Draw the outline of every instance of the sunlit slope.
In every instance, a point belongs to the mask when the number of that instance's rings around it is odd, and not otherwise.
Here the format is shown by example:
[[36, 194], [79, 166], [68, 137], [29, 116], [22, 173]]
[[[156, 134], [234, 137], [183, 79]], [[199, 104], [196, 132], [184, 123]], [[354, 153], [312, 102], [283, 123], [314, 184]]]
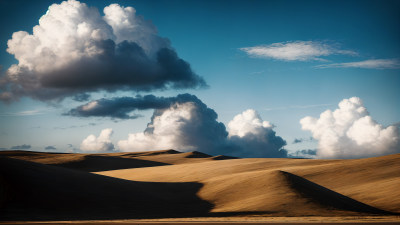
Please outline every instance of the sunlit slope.
[[201, 198], [215, 204], [213, 212], [225, 212], [256, 211], [269, 212], [273, 214], [290, 215], [320, 215], [345, 214], [356, 209], [349, 210], [331, 205], [332, 198], [325, 199], [319, 195], [312, 197], [304, 195], [301, 190], [291, 184], [287, 177], [282, 175], [282, 171], [299, 176], [309, 181], [368, 205], [393, 212], [399, 212], [400, 188], [400, 177], [399, 172], [400, 154], [381, 157], [356, 160], [321, 160], [299, 159], [236, 159], [220, 161], [207, 161], [203, 163], [170, 165], [159, 167], [130, 169], [100, 172], [99, 174], [131, 180], [146, 181], [175, 182], [199, 182], [204, 184], [198, 194]]

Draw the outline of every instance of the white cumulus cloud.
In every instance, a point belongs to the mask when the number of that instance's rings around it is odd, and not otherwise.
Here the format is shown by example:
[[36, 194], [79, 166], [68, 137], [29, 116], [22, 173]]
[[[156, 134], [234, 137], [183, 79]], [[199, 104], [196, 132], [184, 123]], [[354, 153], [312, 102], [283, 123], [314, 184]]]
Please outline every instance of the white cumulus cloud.
[[88, 136], [87, 138], [83, 140], [80, 146], [80, 150], [88, 152], [104, 152], [111, 151], [114, 149], [114, 145], [112, 143], [110, 139], [114, 131], [110, 128], [106, 128], [108, 129], [103, 129], [98, 137], [97, 138], [94, 134]]
[[32, 34], [25, 31], [14, 32], [8, 43], [7, 52], [13, 55], [18, 62], [7, 69], [6, 74], [0, 81], [0, 100], [7, 101], [12, 101], [24, 96], [42, 100], [59, 100], [69, 96], [83, 96], [87, 97], [87, 93], [102, 90], [108, 91], [121, 90], [147, 90], [170, 88], [192, 88], [206, 85], [203, 79], [194, 73], [187, 62], [179, 58], [176, 52], [172, 48], [168, 39], [158, 36], [157, 29], [151, 22], [136, 14], [136, 10], [132, 7], [124, 7], [117, 4], [112, 4], [104, 8], [104, 17], [99, 13], [98, 9], [75, 0], [68, 0], [60, 3], [51, 5], [46, 13], [40, 19], [38, 25], [34, 26]]
[[340, 63], [326, 64], [317, 66], [317, 68], [354, 68], [375, 69], [399, 69], [400, 67], [400, 60], [396, 59], [371, 59], [367, 60], [354, 62]]
[[259, 114], [254, 109], [249, 109], [237, 115], [228, 123], [229, 139], [229, 143], [235, 145], [235, 153], [237, 156], [248, 157], [287, 157], [287, 152], [282, 148], [287, 144], [281, 137], [277, 136], [273, 129], [274, 125], [267, 121], [263, 121]]
[[119, 141], [118, 144], [119, 149], [123, 151], [143, 151], [148, 150], [175, 149], [181, 151], [192, 151], [196, 150], [210, 153], [210, 151], [217, 149], [223, 142], [227, 135], [224, 125], [216, 121], [217, 115], [214, 111], [206, 107], [202, 102], [192, 102], [174, 103], [168, 108], [155, 110], [153, 117], [147, 128], [144, 132], [129, 134], [128, 139]]
[[258, 135], [266, 130], [271, 129], [274, 127], [271, 123], [267, 121], [263, 121], [256, 111], [252, 109], [249, 109], [237, 115], [233, 118], [233, 120], [228, 123], [229, 135], [230, 136], [235, 136], [243, 137], [248, 134]]
[[339, 49], [333, 45], [327, 43], [312, 41], [295, 41], [291, 42], [285, 42], [275, 43], [268, 45], [261, 45], [257, 46], [240, 48], [240, 50], [246, 52], [249, 56], [265, 58], [270, 58], [279, 60], [292, 61], [297, 61], [324, 60], [323, 56], [336, 55], [334, 54], [347, 55], [357, 55], [354, 51], [347, 50], [343, 50]]
[[263, 121], [256, 111], [251, 109], [244, 112], [236, 116], [229, 124], [229, 134], [224, 124], [217, 121], [218, 116], [215, 111], [209, 108], [195, 96], [186, 94], [180, 95], [170, 103], [169, 107], [158, 109], [155, 110], [151, 120], [144, 132], [134, 133], [129, 134], [127, 139], [118, 142], [118, 146], [121, 151], [139, 151], [169, 149], [175, 149], [181, 151], [200, 151], [208, 154], [215, 155], [225, 154], [226, 155], [244, 157], [287, 157], [287, 151], [281, 148], [287, 144], [281, 137], [277, 136], [273, 130], [273, 125], [267, 121]]
[[361, 99], [356, 96], [351, 98], [342, 100], [339, 104], [339, 108], [333, 111], [327, 110], [321, 114], [319, 118], [307, 117], [301, 119], [300, 122], [303, 130], [307, 130], [311, 132], [314, 139], [318, 140], [319, 144], [317, 154], [317, 158], [356, 158], [369, 157], [390, 154], [400, 152], [400, 137], [398, 127], [394, 126], [385, 127], [379, 124], [371, 118]]

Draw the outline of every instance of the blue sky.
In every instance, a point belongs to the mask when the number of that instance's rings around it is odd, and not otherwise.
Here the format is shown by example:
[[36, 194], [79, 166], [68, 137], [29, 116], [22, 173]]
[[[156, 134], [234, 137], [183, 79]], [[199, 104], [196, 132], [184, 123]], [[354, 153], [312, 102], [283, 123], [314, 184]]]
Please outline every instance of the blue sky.
[[[362, 100], [372, 118], [385, 127], [400, 122], [400, 87], [400, 1], [174, 1], [117, 1], [81, 1], [98, 9], [102, 13], [103, 8], [112, 3], [134, 7], [137, 14], [152, 22], [158, 31], [158, 35], [169, 40], [179, 57], [189, 63], [193, 71], [207, 82], [208, 88], [176, 90], [157, 90], [139, 93], [160, 96], [175, 96], [181, 93], [194, 94], [218, 114], [218, 120], [226, 125], [236, 115], [247, 109], [255, 109], [263, 120], [273, 123], [275, 132], [287, 142], [286, 150], [316, 149], [318, 141], [305, 141], [299, 144], [292, 144], [294, 139], [309, 139], [312, 133], [303, 130], [299, 120], [307, 116], [317, 117], [327, 109], [335, 110], [341, 100], [356, 96]], [[127, 137], [128, 133], [144, 131], [153, 111], [147, 110], [138, 112], [142, 117], [130, 120], [111, 120], [107, 118], [78, 118], [62, 115], [69, 110], [82, 104], [68, 98], [57, 104], [34, 100], [25, 95], [18, 101], [0, 104], [0, 148], [7, 148], [24, 144], [31, 145], [31, 150], [42, 150], [47, 146], [54, 146], [59, 151], [67, 151], [69, 143], [78, 148], [83, 139], [91, 134], [98, 135], [103, 128], [112, 128], [114, 132], [112, 139], [114, 143]], [[1, 1], [0, 10], [2, 31], [0, 38], [0, 62], [3, 74], [13, 64], [18, 63], [14, 56], [6, 52], [7, 42], [15, 31], [26, 31], [32, 34], [32, 29], [50, 5], [61, 1], [18, 1]], [[277, 57], [270, 52], [263, 54], [251, 54], [243, 48], [257, 47], [263, 51], [291, 43], [309, 45], [330, 52], [316, 53], [310, 57], [300, 58]], [[134, 96], [138, 93], [117, 91], [113, 93], [99, 92], [92, 95], [92, 99], [103, 97]], [[391, 65], [385, 67], [372, 61], [361, 65], [353, 62], [363, 62], [367, 60], [383, 60]]]

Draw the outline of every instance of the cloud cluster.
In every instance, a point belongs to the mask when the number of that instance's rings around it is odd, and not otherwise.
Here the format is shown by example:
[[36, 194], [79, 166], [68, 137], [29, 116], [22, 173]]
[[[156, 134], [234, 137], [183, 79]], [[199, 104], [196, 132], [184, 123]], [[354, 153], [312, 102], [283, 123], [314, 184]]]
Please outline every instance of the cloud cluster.
[[45, 150], [56, 150], [57, 148], [53, 146], [47, 146], [46, 145]]
[[400, 137], [398, 127], [394, 126], [384, 127], [372, 119], [360, 98], [354, 97], [342, 100], [339, 104], [339, 108], [333, 111], [327, 110], [321, 114], [319, 118], [307, 117], [300, 120], [303, 130], [311, 131], [313, 138], [319, 141], [317, 156], [319, 158], [354, 158], [369, 157], [390, 154], [400, 152]]
[[88, 98], [87, 93], [100, 90], [110, 91], [121, 90], [148, 90], [171, 88], [192, 88], [206, 85], [203, 79], [194, 73], [187, 62], [179, 58], [167, 39], [158, 36], [156, 27], [150, 22], [137, 15], [135, 9], [131, 7], [122, 7], [116, 3], [104, 8], [104, 17], [97, 10], [75, 0], [69, 0], [61, 3], [51, 5], [45, 15], [40, 18], [39, 25], [35, 26], [32, 34], [22, 31], [15, 32], [9, 41], [7, 51], [17, 59], [18, 63], [11, 66], [0, 80], [0, 99], [4, 101], [11, 101], [23, 96], [27, 96], [44, 101], [49, 100], [59, 100], [67, 96], [74, 96], [78, 100], [84, 100]]
[[354, 68], [375, 69], [399, 69], [400, 67], [400, 60], [396, 59], [371, 59], [369, 60], [359, 61], [355, 62], [341, 63], [326, 64], [317, 66], [317, 68]]
[[[118, 142], [118, 146], [121, 151], [138, 151], [167, 149], [171, 148], [181, 151], [199, 151], [213, 155], [226, 154], [233, 156], [248, 157], [286, 157], [286, 151], [281, 148], [287, 143], [280, 137], [275, 135], [272, 125], [268, 121], [263, 121], [254, 110], [248, 110], [237, 116], [229, 123], [229, 133], [226, 129], [225, 125], [217, 121], [218, 114], [206, 105], [194, 95], [185, 94], [172, 98], [158, 98], [159, 101], [165, 101], [168, 106], [163, 108], [161, 103], [160, 108], [156, 108], [150, 122], [144, 132], [134, 133], [129, 134], [127, 139]], [[120, 99], [113, 99], [118, 102]], [[143, 100], [143, 96], [138, 99]]]
[[275, 43], [268, 45], [262, 45], [251, 47], [239, 48], [243, 51], [249, 55], [254, 57], [269, 58], [280, 60], [289, 61], [304, 61], [317, 60], [322, 61], [324, 60], [323, 56], [336, 55], [356, 55], [355, 51], [346, 50], [342, 50], [338, 48], [333, 45], [327, 43], [312, 41], [295, 41], [291, 42], [287, 42]]
[[109, 128], [105, 129], [103, 129], [98, 137], [97, 138], [94, 134], [88, 136], [87, 138], [83, 140], [80, 146], [80, 150], [82, 151], [89, 152], [105, 152], [114, 150], [114, 146], [111, 141], [110, 139], [113, 133], [113, 130]]

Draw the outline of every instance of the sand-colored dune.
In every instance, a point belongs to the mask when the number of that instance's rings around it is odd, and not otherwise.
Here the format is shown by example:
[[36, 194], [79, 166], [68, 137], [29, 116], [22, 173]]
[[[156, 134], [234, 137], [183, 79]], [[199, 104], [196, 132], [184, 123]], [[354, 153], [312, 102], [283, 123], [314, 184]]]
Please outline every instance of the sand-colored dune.
[[[276, 183], [276, 171], [284, 171], [297, 175], [331, 190], [377, 208], [393, 212], [400, 212], [400, 165], [400, 154], [388, 156], [354, 160], [321, 160], [299, 159], [236, 159], [220, 161], [206, 161], [199, 164], [187, 164], [171, 165], [160, 167], [131, 169], [99, 172], [99, 174], [131, 180], [173, 182], [199, 182], [205, 184], [199, 193], [200, 197], [214, 204], [213, 212], [238, 211], [242, 210], [255, 211], [272, 211], [277, 208], [276, 204], [280, 204], [284, 208], [288, 204], [293, 206], [292, 200], [285, 202], [289, 198], [281, 193], [279, 198], [275, 199], [276, 194], [269, 191]], [[276, 190], [284, 190], [288, 185], [277, 185]], [[292, 209], [288, 210], [295, 215], [300, 215]], [[290, 191], [286, 190], [282, 192], [288, 193]], [[224, 196], [232, 196], [228, 198]]]
[[3, 218], [18, 218], [22, 211], [30, 211], [22, 217], [38, 220], [64, 218], [72, 214], [75, 219], [98, 218], [114, 219], [119, 218], [150, 218], [200, 216], [206, 217], [215, 216], [253, 215], [264, 216], [316, 216], [381, 215], [400, 212], [400, 158], [400, 154], [373, 158], [349, 160], [276, 159], [264, 159], [258, 158], [240, 159], [224, 156], [213, 157], [199, 152], [182, 153], [172, 150], [165, 151], [93, 154], [66, 154], [19, 151], [0, 152], [0, 189]]

